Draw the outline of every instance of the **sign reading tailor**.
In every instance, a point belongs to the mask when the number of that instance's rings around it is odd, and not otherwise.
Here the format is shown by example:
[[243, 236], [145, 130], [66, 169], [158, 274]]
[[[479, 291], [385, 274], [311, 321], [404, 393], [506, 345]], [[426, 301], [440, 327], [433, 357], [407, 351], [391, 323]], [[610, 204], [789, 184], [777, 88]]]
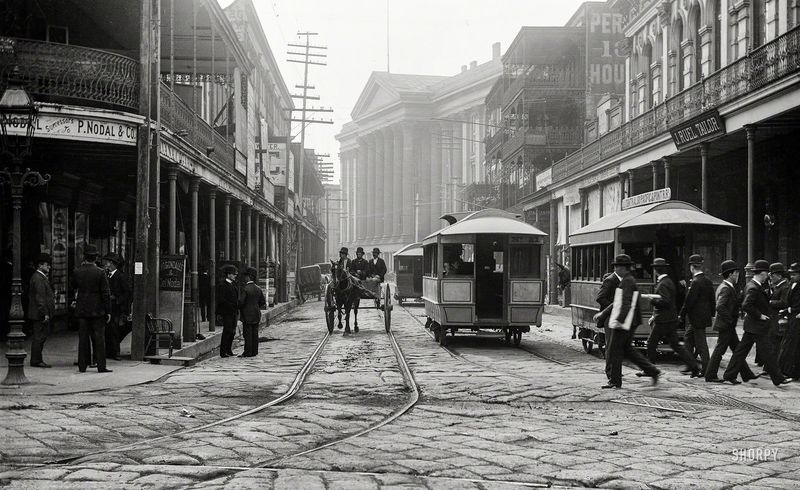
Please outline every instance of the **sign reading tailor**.
[[641, 194], [627, 198], [622, 200], [622, 211], [630, 208], [671, 200], [671, 188], [664, 188]]
[[688, 121], [670, 129], [670, 133], [677, 148], [681, 150], [702, 142], [709, 140], [726, 133], [723, 121], [717, 110], [712, 110], [704, 113]]

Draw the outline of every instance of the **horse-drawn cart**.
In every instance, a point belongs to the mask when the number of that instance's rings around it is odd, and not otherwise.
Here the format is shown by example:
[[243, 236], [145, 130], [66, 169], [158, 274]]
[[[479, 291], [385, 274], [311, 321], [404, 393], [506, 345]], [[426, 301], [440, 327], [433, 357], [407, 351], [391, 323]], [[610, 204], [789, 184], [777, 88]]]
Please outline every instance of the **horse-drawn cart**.
[[339, 321], [339, 328], [342, 328], [341, 317], [344, 308], [346, 327], [345, 334], [349, 334], [349, 314], [352, 308], [355, 318], [355, 332], [358, 332], [357, 313], [360, 307], [360, 299], [374, 299], [374, 308], [383, 312], [384, 322], [386, 332], [390, 332], [392, 304], [390, 287], [388, 283], [382, 283], [372, 279], [362, 280], [357, 279], [338, 267], [335, 262], [332, 267], [331, 280], [325, 288], [325, 304], [324, 308], [328, 332], [333, 333], [337, 312]]
[[319, 301], [321, 298], [323, 289], [322, 274], [321, 269], [319, 265], [313, 265], [300, 268], [298, 277], [297, 286], [302, 294], [305, 296], [316, 296]]

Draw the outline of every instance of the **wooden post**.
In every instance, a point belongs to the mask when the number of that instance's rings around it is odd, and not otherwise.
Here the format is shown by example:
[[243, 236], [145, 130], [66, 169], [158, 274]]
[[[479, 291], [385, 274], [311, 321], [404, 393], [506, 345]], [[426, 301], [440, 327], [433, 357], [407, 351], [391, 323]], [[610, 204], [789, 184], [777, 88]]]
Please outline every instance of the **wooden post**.
[[703, 143], [700, 145], [701, 163], [701, 209], [707, 212], [708, 210], [707, 165], [708, 153], [709, 147], [709, 143]]
[[231, 228], [230, 223], [230, 212], [231, 202], [232, 198], [231, 195], [226, 195], [224, 199], [224, 257], [226, 261], [231, 260], [231, 250], [230, 243], [231, 245], [230, 232]]
[[209, 331], [215, 331], [216, 315], [216, 299], [215, 295], [216, 289], [216, 188], [212, 187], [208, 194], [209, 200], [209, 258], [207, 267], [209, 284], [207, 315], [209, 326]]
[[754, 255], [754, 211], [754, 170], [755, 148], [755, 140], [756, 126], [745, 126], [747, 143], [747, 255], [746, 276], [752, 277], [752, 269], [755, 258]]
[[176, 231], [177, 187], [177, 167], [173, 166], [170, 166], [167, 172], [168, 186], [168, 200], [168, 254], [175, 255], [177, 250], [176, 243]]
[[199, 177], [193, 177], [190, 183], [191, 209], [191, 290], [192, 300], [194, 304], [194, 312], [199, 306], [199, 266], [198, 262], [199, 236], [198, 224], [199, 222], [199, 206], [198, 197], [200, 182]]

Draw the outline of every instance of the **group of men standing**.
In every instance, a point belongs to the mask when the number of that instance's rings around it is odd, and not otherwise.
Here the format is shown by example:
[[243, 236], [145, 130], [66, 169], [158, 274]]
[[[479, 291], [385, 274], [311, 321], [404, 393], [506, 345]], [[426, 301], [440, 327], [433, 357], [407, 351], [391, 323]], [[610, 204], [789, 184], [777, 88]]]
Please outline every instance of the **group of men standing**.
[[243, 327], [244, 351], [238, 357], [242, 358], [255, 357], [258, 353], [259, 335], [259, 327], [261, 319], [261, 311], [267, 308], [265, 296], [261, 288], [257, 285], [258, 271], [252, 267], [248, 267], [244, 275], [244, 285], [240, 285], [237, 280], [238, 272], [235, 266], [229, 264], [222, 267], [224, 278], [217, 286], [216, 296], [217, 300], [217, 313], [222, 317], [223, 329], [220, 341], [220, 356], [224, 358], [237, 356], [233, 351], [233, 343], [236, 332], [236, 327], [240, 313]]
[[357, 247], [356, 252], [356, 258], [351, 260], [348, 255], [350, 250], [344, 246], [340, 250], [339, 266], [355, 277], [360, 280], [374, 279], [382, 283], [388, 270], [384, 260], [380, 256], [381, 251], [376, 246], [372, 251], [373, 258], [368, 261], [364, 258], [364, 251], [363, 247]]
[[[72, 304], [79, 327], [78, 366], [80, 372], [85, 372], [88, 367], [96, 367], [99, 373], [113, 372], [106, 367], [106, 357], [120, 361], [120, 342], [131, 331], [128, 319], [131, 297], [130, 280], [120, 268], [123, 262], [118, 254], [110, 253], [103, 257], [103, 269], [97, 265], [98, 249], [89, 243], [84, 250], [83, 262], [75, 270], [71, 276], [72, 288], [75, 292], [75, 298]], [[52, 260], [49, 254], [43, 253], [36, 258], [36, 270], [31, 277], [29, 285], [28, 315], [33, 333], [30, 362], [32, 367], [47, 368], [52, 367], [43, 360], [42, 352], [49, 333], [55, 310], [54, 292], [49, 280], [49, 276]]]
[[[634, 264], [629, 255], [621, 254], [613, 261], [614, 272], [605, 275], [596, 299], [601, 308], [594, 321], [606, 332], [606, 374], [609, 382], [601, 388], [620, 388], [622, 383], [621, 363], [626, 356], [642, 370], [635, 375], [652, 378], [656, 384], [662, 372], [655, 367], [658, 343], [664, 341], [687, 364], [682, 373], [705, 378], [706, 382], [737, 384], [757, 379], [745, 359], [755, 343], [757, 351], [756, 362], [764, 365], [764, 372], [777, 387], [787, 383], [800, 376], [800, 264], [794, 262], [787, 271], [782, 263], [769, 264], [766, 260], [755, 260], [752, 277], [740, 295], [737, 285], [741, 271], [734, 261], [728, 260], [722, 263], [720, 273], [724, 281], [715, 289], [703, 269], [703, 256], [693, 254], [688, 261], [692, 277], [683, 306], [678, 311], [676, 285], [668, 275], [671, 265], [663, 258], [654, 259], [652, 265], [656, 278], [653, 295], [641, 295], [632, 271]], [[654, 312], [649, 322], [651, 329], [647, 342], [647, 358], [632, 346], [635, 332], [640, 323], [641, 300], [649, 300]], [[705, 333], [709, 327], [718, 332], [718, 343], [710, 356]], [[728, 348], [734, 353], [722, 378], [718, 377], [719, 363]], [[744, 312], [744, 333], [740, 341], [736, 331], [740, 311]], [[685, 345], [680, 344], [677, 332], [681, 324], [686, 325]], [[786, 278], [787, 273], [791, 275], [791, 283]]]

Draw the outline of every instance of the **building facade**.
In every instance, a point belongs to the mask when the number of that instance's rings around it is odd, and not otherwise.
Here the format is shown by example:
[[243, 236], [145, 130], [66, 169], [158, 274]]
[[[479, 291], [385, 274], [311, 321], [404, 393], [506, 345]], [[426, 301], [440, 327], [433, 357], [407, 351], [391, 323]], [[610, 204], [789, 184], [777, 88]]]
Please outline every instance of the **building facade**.
[[465, 198], [471, 185], [486, 182], [485, 156], [482, 141], [485, 133], [484, 116], [484, 98], [501, 73], [500, 46], [495, 44], [492, 60], [479, 65], [475, 62], [463, 66], [459, 74], [449, 77], [373, 72], [351, 114], [353, 120], [345, 124], [336, 139], [340, 142], [341, 181], [344, 216], [340, 246], [372, 248], [380, 247], [389, 266], [392, 253], [440, 228], [439, 219], [444, 213], [481, 207]]

